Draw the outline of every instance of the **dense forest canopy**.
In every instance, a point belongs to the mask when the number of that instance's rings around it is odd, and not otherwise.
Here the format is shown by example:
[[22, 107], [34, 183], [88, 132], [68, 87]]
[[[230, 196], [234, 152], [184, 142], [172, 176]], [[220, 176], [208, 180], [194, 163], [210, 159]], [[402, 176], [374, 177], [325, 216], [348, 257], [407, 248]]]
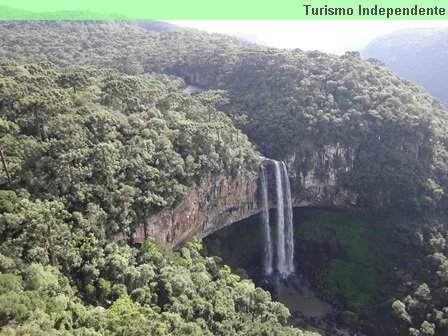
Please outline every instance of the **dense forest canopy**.
[[431, 94], [439, 99], [448, 107], [448, 86], [446, 80], [448, 73], [448, 56], [446, 51], [448, 47], [448, 28], [420, 28], [418, 29], [406, 29], [398, 31], [376, 38], [365, 47], [361, 52], [363, 57], [370, 58], [375, 58], [385, 63], [386, 66], [401, 76], [422, 86], [428, 90]]
[[109, 221], [107, 231], [111, 233], [142, 221], [146, 217], [162, 208], [172, 206], [182, 198], [187, 188], [208, 174], [226, 173], [234, 174], [240, 169], [256, 167], [257, 158], [247, 138], [235, 129], [230, 119], [212, 105], [204, 106], [200, 101], [208, 95], [218, 101], [223, 98], [218, 92], [210, 91], [196, 97], [191, 97], [179, 90], [183, 81], [163, 75], [152, 76], [148, 75], [134, 76], [124, 75], [112, 70], [98, 70], [91, 68], [59, 68], [49, 63], [34, 65], [19, 65], [15, 63], [2, 63], [0, 67], [0, 83], [2, 119], [2, 151], [8, 162], [7, 169], [1, 169], [1, 186], [15, 190], [23, 187], [35, 197], [46, 199], [60, 198], [71, 210], [84, 211], [90, 207], [96, 207], [107, 214]]
[[166, 73], [182, 77], [187, 83], [214, 89], [225, 89], [228, 93], [231, 103], [222, 107], [246, 133], [264, 155], [284, 159], [297, 155], [296, 175], [307, 174], [309, 156], [323, 145], [334, 144], [351, 148], [357, 152], [352, 170], [340, 177], [346, 188], [359, 194], [364, 204], [382, 207], [386, 205], [432, 210], [440, 199], [447, 170], [443, 162], [447, 132], [446, 111], [440, 103], [418, 87], [401, 79], [376, 62], [362, 61], [356, 52], [348, 53], [341, 57], [317, 52], [303, 52], [299, 50], [284, 50], [261, 47], [223, 35], [208, 34], [191, 29], [177, 29], [144, 22], [4, 22], [0, 23], [0, 40], [3, 46], [0, 59], [13, 59], [19, 62], [52, 62], [62, 66], [87, 65], [102, 68], [115, 68], [127, 74]]
[[[399, 78], [375, 60], [363, 61], [356, 52], [348, 52], [342, 57], [315, 52], [266, 48], [226, 36], [150, 22], [29, 21], [16, 22], [0, 21], [0, 232], [0, 315], [1, 333], [9, 335], [42, 334], [66, 335], [129, 334], [180, 335], [300, 335], [305, 332], [287, 326], [288, 312], [282, 305], [271, 301], [269, 294], [236, 277], [215, 258], [201, 257], [198, 244], [192, 242], [178, 252], [149, 239], [142, 247], [119, 246], [109, 240], [118, 230], [129, 230], [160, 209], [177, 205], [188, 188], [210, 174], [233, 174], [242, 169], [257, 169], [258, 153], [295, 162], [289, 169], [293, 176], [307, 176], [310, 157], [325, 145], [349, 148], [355, 153], [350, 169], [341, 169], [340, 186], [357, 194], [363, 209], [392, 211], [400, 220], [384, 220], [390, 227], [390, 237], [403, 249], [389, 288], [384, 288], [381, 310], [394, 313], [395, 321], [381, 329], [401, 335], [442, 335], [448, 327], [446, 215], [448, 176], [447, 112], [441, 103], [416, 86]], [[374, 334], [380, 318], [366, 313], [358, 325]], [[182, 91], [188, 83], [206, 90], [191, 97]], [[412, 222], [401, 213], [418, 214]]]

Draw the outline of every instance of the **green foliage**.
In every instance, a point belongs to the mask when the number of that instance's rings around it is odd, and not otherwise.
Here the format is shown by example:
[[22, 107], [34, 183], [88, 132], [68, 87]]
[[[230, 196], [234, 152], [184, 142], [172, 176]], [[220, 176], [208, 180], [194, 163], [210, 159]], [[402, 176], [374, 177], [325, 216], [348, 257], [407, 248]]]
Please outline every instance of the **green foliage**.
[[370, 230], [370, 221], [367, 217], [345, 214], [341, 212], [320, 211], [299, 226], [297, 232], [297, 238], [327, 244], [335, 249], [333, 258], [326, 263], [318, 276], [319, 288], [322, 293], [330, 298], [342, 294], [348, 301], [347, 305], [358, 312], [371, 307], [380, 285], [380, 279], [376, 269], [379, 265], [377, 253], [384, 252], [379, 249], [371, 239], [374, 235]]
[[[293, 169], [299, 177], [309, 173], [309, 152], [319, 152], [324, 146], [335, 145], [350, 149], [352, 155], [349, 172], [341, 166], [336, 177], [339, 184], [359, 195], [359, 202], [366, 207], [397, 207], [409, 209], [430, 210], [440, 206], [440, 200], [446, 203], [445, 193], [440, 193], [446, 186], [448, 169], [443, 164], [447, 131], [446, 112], [442, 105], [421, 89], [399, 78], [376, 62], [362, 61], [357, 53], [347, 53], [341, 57], [317, 52], [303, 52], [299, 50], [278, 50], [261, 47], [226, 36], [176, 28], [159, 29], [157, 23], [139, 22], [8, 22], [0, 24], [0, 40], [4, 48], [0, 58], [6, 61], [15, 60], [20, 63], [49, 61], [62, 66], [71, 67], [57, 77], [58, 84], [71, 93], [93, 85], [99, 74], [85, 68], [75, 70], [72, 65], [102, 68], [115, 68], [128, 74], [165, 73], [180, 76], [188, 83], [212, 89], [197, 98], [205, 108], [205, 121], [213, 124], [198, 130], [197, 143], [209, 143], [211, 138], [216, 138], [215, 150], [222, 158], [222, 149], [217, 146], [229, 142], [228, 138], [239, 139], [239, 133], [224, 131], [215, 125], [221, 120], [220, 114], [215, 116], [214, 107], [227, 102], [222, 107], [246, 133], [264, 155], [277, 158], [295, 157]], [[107, 106], [113, 106], [126, 113], [138, 112], [142, 106], [154, 104], [157, 109], [172, 109], [185, 99], [176, 94], [154, 103], [160, 90], [147, 91], [140, 80], [128, 77], [119, 79], [108, 79], [101, 86], [101, 103]], [[37, 137], [45, 136], [46, 120], [52, 110], [47, 110], [57, 93], [47, 94], [42, 90], [23, 99], [23, 104], [36, 110], [34, 133]], [[209, 169], [216, 169], [216, 155], [207, 145], [200, 153], [188, 147], [194, 154], [187, 160], [187, 153], [181, 157], [188, 167], [205, 166]], [[25, 93], [9, 78], [3, 81], [5, 95], [4, 106], [11, 106], [11, 92]], [[157, 194], [144, 200], [156, 206], [168, 206], [176, 199], [165, 202], [167, 196]], [[322, 167], [318, 167], [321, 177], [326, 177], [328, 169], [324, 161]], [[176, 144], [185, 144], [193, 140], [188, 137], [181, 137]], [[9, 73], [23, 75], [23, 71], [12, 68]], [[176, 184], [167, 188], [182, 192], [182, 188]], [[232, 150], [229, 158], [239, 155], [239, 150]], [[191, 125], [182, 125], [182, 131], [186, 132]], [[194, 176], [187, 171], [184, 176], [188, 179]], [[131, 211], [127, 217], [130, 222], [134, 215]], [[78, 102], [88, 98], [78, 96]], [[241, 115], [247, 116], [246, 120], [239, 120]], [[46, 105], [36, 103], [46, 101]], [[109, 213], [114, 209], [104, 209]]]
[[127, 76], [114, 71], [77, 68], [62, 69], [51, 64], [27, 65], [4, 63], [0, 68], [0, 77], [21, 94], [6, 96], [2, 106], [2, 149], [8, 161], [10, 180], [2, 171], [0, 185], [6, 188], [0, 192], [1, 268], [0, 287], [0, 333], [13, 335], [30, 334], [131, 335], [244, 335], [255, 334], [303, 335], [300, 330], [286, 327], [288, 311], [247, 282], [243, 282], [227, 268], [201, 256], [200, 244], [192, 242], [176, 253], [169, 247], [149, 239], [139, 249], [108, 242], [107, 238], [118, 229], [128, 229], [148, 215], [178, 202], [188, 187], [207, 175], [221, 173], [232, 174], [241, 169], [252, 169], [258, 161], [248, 140], [216, 106], [225, 101], [225, 92], [206, 92], [200, 97], [191, 97], [179, 91], [179, 82], [166, 76]]
[[[35, 197], [52, 199], [56, 197], [72, 211], [81, 211], [85, 225], [94, 227], [95, 234], [100, 237], [113, 233], [118, 229], [125, 229], [164, 207], [172, 206], [181, 200], [188, 186], [209, 174], [232, 173], [245, 168], [253, 168], [257, 160], [247, 139], [235, 129], [230, 119], [213, 107], [219, 102], [213, 100], [224, 93], [203, 93], [213, 99], [205, 106], [200, 103], [202, 97], [194, 98], [178, 91], [178, 83], [165, 76], [128, 76], [112, 71], [77, 68], [62, 69], [48, 63], [37, 65], [20, 65], [6, 62], [0, 68], [0, 78], [14, 85], [15, 89], [24, 93], [13, 97], [3, 108], [5, 130], [15, 129], [15, 136], [4, 135], [2, 148], [7, 159], [11, 182], [2, 171], [0, 184], [14, 189], [25, 188]], [[6, 191], [1, 194], [1, 206], [11, 208], [11, 196]], [[214, 119], [210, 120], [210, 108], [213, 108]]]
[[6, 212], [12, 212], [13, 210], [14, 204], [17, 200], [17, 196], [16, 195], [13, 191], [7, 190], [0, 190], [0, 211], [1, 213]]
[[[373, 323], [372, 333], [388, 335], [393, 328], [396, 335], [445, 335], [448, 325], [447, 310], [448, 298], [447, 267], [446, 220], [439, 217], [403, 216], [391, 213], [368, 215], [359, 215], [330, 211], [313, 211], [311, 216], [305, 212], [305, 221], [298, 226], [297, 236], [305, 247], [310, 242], [316, 242], [327, 249], [328, 259], [309, 274], [319, 285], [319, 291], [330, 298], [340, 299], [342, 296], [346, 301], [345, 307], [353, 313], [357, 313], [357, 326], [364, 326], [369, 331], [369, 324]], [[353, 316], [342, 313], [340, 317], [341, 321], [347, 318], [351, 321]], [[301, 253], [307, 253], [305, 248]]]
[[391, 280], [395, 283], [396, 289], [393, 294], [396, 299], [391, 305], [391, 309], [403, 335], [442, 335], [448, 333], [448, 272], [446, 232], [446, 225], [444, 219], [435, 218], [428, 224], [411, 227], [403, 225], [400, 229], [400, 243], [403, 251], [413, 251], [405, 259], [408, 263], [406, 268], [401, 262], [398, 269], [396, 269]]
[[[246, 280], [242, 281], [227, 268], [215, 263], [214, 258], [205, 258], [200, 253], [201, 245], [195, 242], [188, 243], [180, 253], [169, 251], [152, 240], [147, 240], [140, 249], [108, 243], [91, 242], [88, 248], [79, 249], [76, 253], [89, 255], [84, 257], [84, 265], [90, 265], [90, 274], [86, 272], [85, 266], [71, 265], [66, 274], [77, 274], [77, 278], [72, 278], [78, 285], [77, 292], [69, 284], [69, 279], [56, 267], [39, 263], [25, 264], [22, 272], [16, 269], [11, 273], [0, 273], [0, 333], [5, 335], [38, 334], [62, 334], [67, 333], [79, 335], [168, 335], [315, 335], [285, 326], [290, 312], [281, 304], [271, 301], [270, 295]], [[65, 244], [65, 240], [55, 240], [52, 245], [52, 249]], [[85, 234], [78, 239], [86, 241], [93, 239]], [[91, 306], [87, 302], [96, 303]]]

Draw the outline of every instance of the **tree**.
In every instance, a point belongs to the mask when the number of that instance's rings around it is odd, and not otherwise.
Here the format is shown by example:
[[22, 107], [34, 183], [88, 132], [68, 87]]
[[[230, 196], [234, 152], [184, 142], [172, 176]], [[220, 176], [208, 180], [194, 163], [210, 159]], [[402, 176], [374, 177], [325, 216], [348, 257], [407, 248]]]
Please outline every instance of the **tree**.
[[216, 111], [217, 108], [229, 103], [229, 99], [228, 94], [225, 90], [209, 90], [202, 92], [198, 97], [199, 101], [205, 106], [207, 107], [208, 113], [208, 122], [211, 122], [211, 116], [212, 112]]
[[89, 84], [90, 81], [89, 72], [82, 69], [73, 69], [66, 72], [64, 72], [60, 75], [56, 79], [60, 86], [64, 88], [72, 88], [74, 94], [81, 88]]
[[[23, 114], [21, 116], [25, 126], [31, 128], [40, 141], [47, 141], [46, 132], [47, 134], [46, 125], [50, 118], [69, 106], [67, 95], [63, 90], [52, 88], [47, 88], [30, 94], [18, 101], [18, 105]], [[32, 115], [35, 119], [29, 119], [28, 114]]]

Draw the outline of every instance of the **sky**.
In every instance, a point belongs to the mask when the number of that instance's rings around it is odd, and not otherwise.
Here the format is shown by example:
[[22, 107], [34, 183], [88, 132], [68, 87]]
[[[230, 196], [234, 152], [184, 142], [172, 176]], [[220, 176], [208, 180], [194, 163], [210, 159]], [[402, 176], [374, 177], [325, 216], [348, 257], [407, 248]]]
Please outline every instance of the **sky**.
[[202, 21], [168, 21], [177, 25], [195, 28], [209, 32], [223, 33], [243, 37], [249, 37], [270, 46], [280, 48], [299, 48], [305, 50], [318, 50], [330, 53], [342, 54], [346, 51], [360, 50], [376, 37], [400, 29], [420, 27], [448, 27], [448, 22], [444, 21], [374, 21], [277, 21], [270, 20], [266, 21], [235, 21], [229, 20], [221, 21], [200, 20]]

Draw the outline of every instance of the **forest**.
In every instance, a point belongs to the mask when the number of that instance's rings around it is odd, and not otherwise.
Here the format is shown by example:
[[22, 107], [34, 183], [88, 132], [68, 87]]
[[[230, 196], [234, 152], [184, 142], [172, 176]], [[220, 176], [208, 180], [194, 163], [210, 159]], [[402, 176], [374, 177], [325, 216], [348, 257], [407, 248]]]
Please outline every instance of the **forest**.
[[[208, 176], [218, 174], [233, 175], [243, 169], [257, 172], [260, 154], [288, 162], [291, 176], [305, 176], [313, 170], [324, 185], [329, 180], [328, 166], [311, 167], [311, 157], [324, 146], [335, 145], [352, 149], [355, 154], [349, 168], [337, 167], [337, 187], [357, 195], [359, 209], [378, 219], [368, 224], [381, 226], [396, 257], [384, 271], [393, 269], [386, 285], [372, 302], [351, 301], [349, 279], [342, 279], [337, 286], [326, 286], [323, 278], [316, 279], [328, 297], [342, 295], [347, 301], [345, 321], [357, 313], [351, 327], [371, 335], [444, 335], [448, 330], [448, 247], [447, 243], [448, 133], [447, 111], [441, 103], [419, 87], [387, 70], [377, 59], [362, 60], [358, 52], [347, 52], [343, 57], [314, 51], [286, 50], [263, 47], [223, 35], [205, 33], [156, 22], [96, 21], [1, 21], [0, 26], [0, 240], [0, 333], [9, 335], [318, 335], [305, 325], [292, 326], [286, 306], [272, 300], [269, 293], [235, 274], [217, 256], [204, 256], [200, 242], [193, 239], [174, 250], [169, 245], [149, 238], [142, 246], [116, 244], [112, 238], [117, 232], [129, 231], [160, 210], [177, 206], [188, 190]], [[190, 95], [183, 91], [188, 84], [201, 88], [202, 94]], [[306, 187], [298, 180], [292, 180], [292, 191], [297, 194]], [[299, 234], [320, 238], [321, 232], [310, 230]], [[372, 239], [379, 251], [384, 240]]]

